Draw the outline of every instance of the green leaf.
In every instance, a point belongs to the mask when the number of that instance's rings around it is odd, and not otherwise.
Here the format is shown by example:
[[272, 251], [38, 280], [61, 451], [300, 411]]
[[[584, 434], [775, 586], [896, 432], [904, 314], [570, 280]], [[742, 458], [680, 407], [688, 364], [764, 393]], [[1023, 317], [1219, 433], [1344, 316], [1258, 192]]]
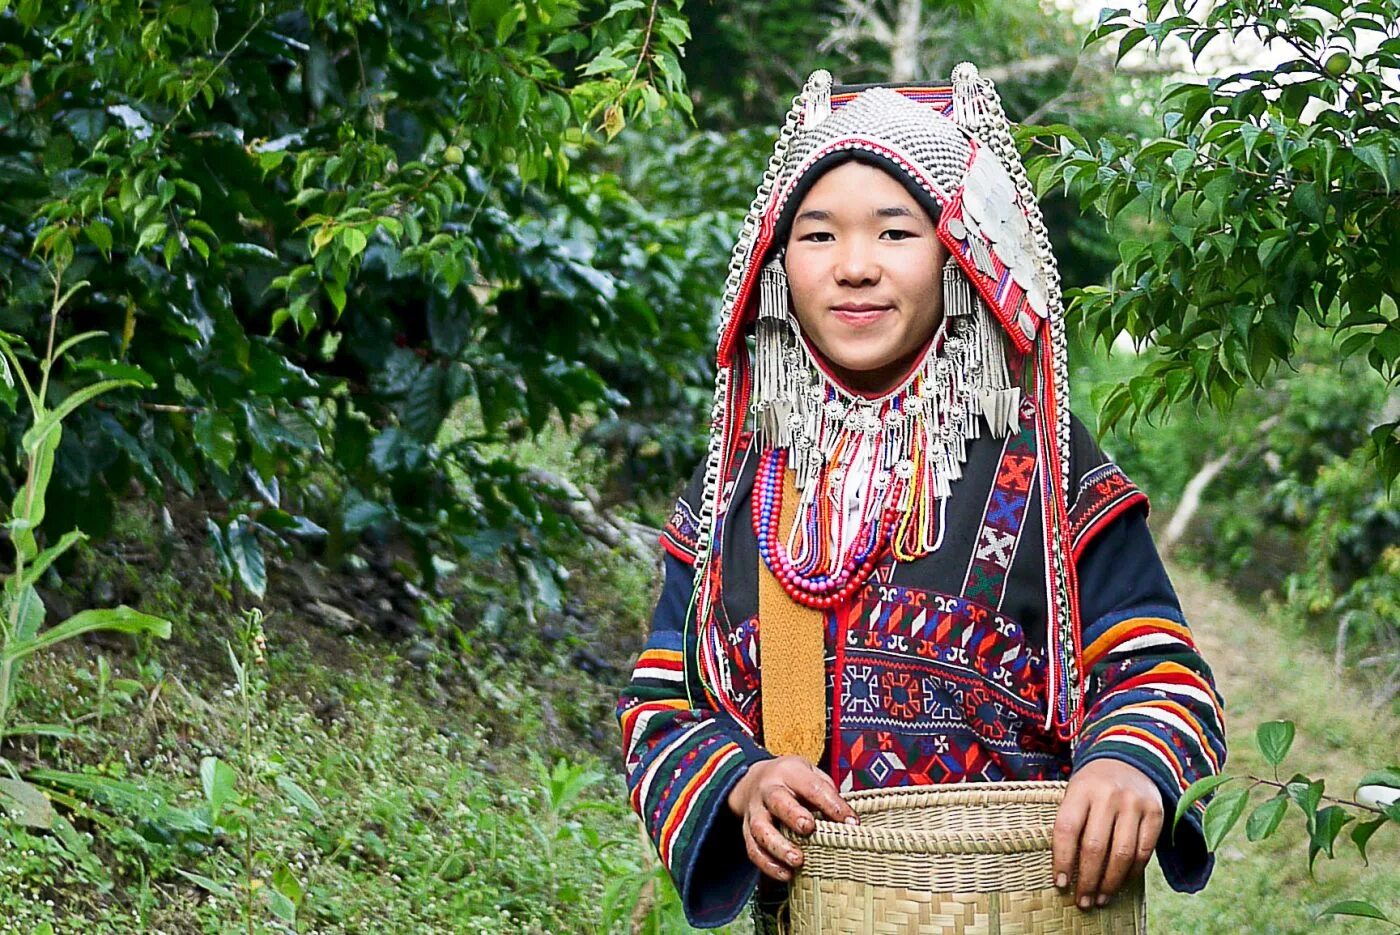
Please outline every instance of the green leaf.
[[236, 792], [237, 775], [233, 768], [216, 757], [206, 756], [201, 760], [200, 773], [203, 791], [210, 810], [211, 820], [216, 822], [224, 807]]
[[1278, 766], [1288, 753], [1295, 736], [1295, 723], [1288, 720], [1263, 722], [1257, 728], [1256, 737], [1259, 748], [1266, 761], [1271, 765]]
[[53, 351], [53, 359], [58, 360], [64, 357], [73, 347], [90, 340], [109, 337], [108, 332], [95, 330], [76, 334], [60, 342]]
[[55, 452], [61, 439], [61, 426], [55, 424], [36, 446], [27, 450], [31, 458], [30, 473], [25, 483], [16, 493], [12, 506], [11, 519], [8, 524], [16, 551], [26, 561], [31, 560], [38, 552], [33, 530], [43, 522], [46, 511], [46, 492], [52, 476]]
[[1346, 899], [1332, 904], [1317, 914], [1316, 919], [1320, 919], [1326, 916], [1348, 916], [1372, 919], [1382, 921], [1392, 921], [1383, 912], [1369, 902], [1355, 899]]
[[1325, 851], [1329, 859], [1334, 857], [1334, 846], [1335, 840], [1342, 827], [1356, 819], [1339, 806], [1333, 805], [1317, 811], [1315, 820], [1312, 826], [1309, 847], [1309, 866], [1310, 870], [1318, 853]]
[[12, 644], [28, 640], [38, 633], [46, 615], [46, 608], [36, 589], [32, 586], [23, 589], [13, 600], [19, 602], [17, 607], [6, 605], [6, 618], [16, 621], [16, 627], [11, 636]]
[[1369, 785], [1380, 785], [1400, 789], [1400, 767], [1387, 767], [1369, 772], [1357, 783], [1357, 788]]
[[262, 889], [262, 896], [270, 912], [279, 919], [288, 923], [294, 923], [297, 911], [295, 904], [284, 895], [272, 887], [266, 887]]
[[139, 385], [130, 380], [103, 380], [76, 390], [54, 409], [46, 411], [24, 435], [22, 439], [22, 444], [27, 452], [34, 452], [47, 434], [52, 431], [70, 414], [85, 403], [105, 393], [119, 388]]
[[1141, 27], [1133, 27], [1124, 32], [1118, 43], [1115, 61], [1115, 68], [1130, 51], [1147, 38], [1147, 31]]
[[76, 739], [81, 736], [78, 731], [63, 725], [48, 723], [23, 723], [14, 725], [5, 731], [6, 737], [27, 736], [35, 736], [59, 739]]
[[1377, 134], [1357, 142], [1352, 151], [1355, 157], [1377, 173], [1385, 186], [1388, 195], [1396, 181], [1389, 170], [1391, 162], [1385, 134]]
[[1383, 816], [1370, 821], [1358, 822], [1353, 828], [1350, 834], [1350, 838], [1357, 848], [1364, 864], [1370, 865], [1366, 852], [1367, 844], [1376, 831], [1390, 819]]
[[264, 552], [251, 522], [243, 515], [229, 524], [226, 534], [227, 549], [239, 579], [248, 590], [257, 597], [264, 596], [267, 584]]
[[237, 441], [235, 427], [230, 417], [208, 409], [196, 415], [193, 426], [195, 442], [203, 454], [222, 471], [228, 471], [237, 453]]
[[1224, 838], [1237, 822], [1243, 813], [1248, 803], [1250, 789], [1247, 787], [1226, 790], [1213, 799], [1207, 807], [1203, 820], [1203, 833], [1207, 849], [1212, 852], [1218, 849]]
[[142, 231], [136, 247], [136, 253], [146, 248], [162, 241], [167, 231], [167, 224], [163, 222], [155, 222], [145, 227]]
[[304, 898], [304, 890], [301, 884], [289, 866], [284, 865], [273, 872], [271, 881], [273, 889], [288, 900], [295, 907], [300, 906]]
[[178, 868], [173, 868], [175, 872], [213, 895], [228, 899], [234, 899], [236, 894], [231, 888], [208, 877], [196, 873], [188, 872]]
[[0, 806], [3, 806], [13, 820], [26, 827], [47, 830], [52, 828], [54, 820], [53, 808], [48, 798], [41, 789], [23, 780], [8, 778], [0, 778]]
[[328, 279], [323, 281], [322, 285], [336, 310], [338, 315], [343, 313], [347, 299], [346, 290], [344, 284], [332, 279]]
[[1252, 812], [1246, 823], [1246, 834], [1249, 841], [1256, 842], [1268, 838], [1277, 830], [1287, 809], [1288, 799], [1282, 794], [1263, 803]]
[[145, 389], [150, 389], [156, 386], [154, 378], [142, 368], [126, 362], [92, 357], [83, 357], [70, 362], [68, 366], [74, 371], [99, 373], [112, 378], [129, 381]]
[[1181, 819], [1196, 802], [1237, 777], [1222, 775], [1216, 775], [1203, 778], [1194, 782], [1184, 791], [1177, 804], [1176, 812], [1173, 819], [1173, 829]]
[[1317, 183], [1309, 181], [1298, 185], [1294, 188], [1292, 202], [1295, 208], [1306, 218], [1319, 224], [1324, 223], [1326, 218], [1327, 208], [1326, 202], [1319, 190]]
[[1316, 810], [1324, 790], [1324, 783], [1320, 781], [1313, 781], [1297, 773], [1287, 784], [1285, 788], [1291, 800], [1297, 804], [1307, 818], [1311, 828], [1314, 819]]
[[113, 238], [111, 230], [105, 222], [99, 221], [93, 221], [84, 228], [85, 233], [90, 241], [104, 254], [109, 254], [113, 245]]
[[346, 227], [340, 235], [340, 241], [347, 251], [352, 259], [357, 256], [365, 250], [368, 242], [365, 234], [357, 228]]
[[23, 589], [29, 588], [34, 585], [53, 562], [79, 541], [85, 539], [86, 535], [78, 530], [72, 530], [62, 536], [56, 544], [42, 551], [26, 565], [22, 576], [11, 576], [5, 580], [5, 590], [11, 594], [17, 594]]
[[139, 612], [125, 605], [114, 608], [84, 610], [30, 639], [13, 642], [0, 655], [0, 662], [12, 662], [85, 633], [96, 631], [103, 631], [133, 634], [148, 633], [162, 639], [169, 638], [172, 626], [167, 620]]
[[290, 802], [307, 814], [316, 818], [324, 817], [322, 810], [316, 802], [305, 790], [292, 780], [284, 775], [278, 775], [275, 780], [276, 784]]
[[615, 57], [605, 55], [596, 57], [581, 70], [581, 77], [589, 77], [603, 73], [626, 70], [628, 67], [627, 63]]

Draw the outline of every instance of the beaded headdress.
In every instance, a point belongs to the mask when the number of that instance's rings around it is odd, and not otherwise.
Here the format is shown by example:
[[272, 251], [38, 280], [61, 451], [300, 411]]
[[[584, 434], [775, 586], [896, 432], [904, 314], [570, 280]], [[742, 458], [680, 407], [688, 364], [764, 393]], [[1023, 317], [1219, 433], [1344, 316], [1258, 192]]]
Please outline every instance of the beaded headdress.
[[[950, 87], [894, 85], [835, 87], [825, 69], [812, 73], [790, 109], [731, 256], [720, 315], [716, 378], [695, 567], [699, 619], [706, 619], [715, 596], [704, 587], [717, 517], [728, 507], [724, 486], [750, 412], [759, 440], [792, 469], [800, 500], [787, 551], [813, 589], [809, 596], [790, 592], [809, 606], [826, 607], [862, 572], [850, 555], [887, 537], [897, 559], [914, 559], [939, 547], [928, 515], [959, 477], [968, 442], [978, 437], [983, 423], [996, 436], [1015, 431], [1022, 417], [1021, 392], [1032, 395], [1043, 470], [1039, 473], [1046, 546], [1050, 726], [1071, 737], [1082, 717], [1076, 590], [1067, 523], [1069, 432], [1066, 344], [1058, 273], [1042, 217], [995, 89], [969, 62], [955, 67]], [[877, 164], [931, 209], [937, 237], [946, 249], [943, 325], [922, 360], [897, 388], [875, 399], [851, 393], [826, 374], [792, 317], [780, 247], [800, 196], [824, 167], [851, 158]], [[858, 482], [869, 484], [859, 533], [834, 539], [810, 534], [822, 526], [803, 517], [836, 497], [853, 455], [870, 468]], [[755, 334], [752, 359], [745, 338]]]

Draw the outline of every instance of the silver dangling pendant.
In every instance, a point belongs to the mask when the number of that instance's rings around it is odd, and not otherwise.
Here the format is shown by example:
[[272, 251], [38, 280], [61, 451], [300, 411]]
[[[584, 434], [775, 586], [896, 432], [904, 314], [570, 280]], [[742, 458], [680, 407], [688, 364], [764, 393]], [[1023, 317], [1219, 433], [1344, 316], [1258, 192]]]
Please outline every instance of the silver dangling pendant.
[[826, 69], [816, 69], [809, 77], [804, 88], [804, 108], [802, 126], [803, 131], [809, 131], [828, 118], [831, 114], [831, 98], [832, 76]]
[[950, 256], [945, 262], [943, 269], [943, 302], [944, 314], [949, 318], [961, 318], [973, 314], [975, 308], [971, 285], [958, 267], [956, 262]]
[[989, 309], [979, 302], [975, 322], [976, 326], [974, 344], [982, 361], [979, 377], [978, 402], [984, 417], [994, 437], [1003, 438], [1019, 430], [1020, 388], [1012, 387], [1006, 357], [1007, 351], [1004, 333]]
[[757, 431], [771, 444], [786, 447], [791, 444], [792, 438], [790, 415], [794, 412], [793, 374], [787, 364], [787, 352], [794, 343], [794, 323], [789, 307], [788, 284], [781, 252], [762, 269], [760, 276], [757, 317], [755, 325], [755, 352], [754, 397], [752, 407], [757, 417]]

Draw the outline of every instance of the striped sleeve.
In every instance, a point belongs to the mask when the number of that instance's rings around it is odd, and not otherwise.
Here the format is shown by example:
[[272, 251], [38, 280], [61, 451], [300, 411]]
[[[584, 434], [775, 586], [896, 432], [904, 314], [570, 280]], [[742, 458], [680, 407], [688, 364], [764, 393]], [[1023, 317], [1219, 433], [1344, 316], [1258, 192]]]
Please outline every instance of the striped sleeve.
[[1078, 563], [1081, 599], [1083, 665], [1087, 674], [1085, 722], [1074, 746], [1074, 771], [1097, 759], [1110, 758], [1126, 762], [1148, 775], [1161, 791], [1167, 820], [1157, 846], [1158, 862], [1169, 885], [1179, 892], [1196, 892], [1206, 885], [1215, 859], [1206, 849], [1200, 824], [1206, 801], [1196, 802], [1173, 833], [1170, 823], [1183, 790], [1194, 781], [1220, 772], [1226, 757], [1223, 704], [1209, 667], [1201, 657], [1149, 533], [1142, 510], [1134, 510], [1115, 519], [1090, 545]]
[[680, 558], [668, 553], [662, 595], [653, 618], [651, 633], [617, 706], [631, 806], [641, 818], [664, 866], [672, 876], [689, 922], [696, 927], [715, 927], [732, 921], [745, 906], [758, 880], [758, 871], [746, 856], [740, 820], [726, 808], [728, 793], [753, 762], [770, 757], [733, 719], [709, 706], [698, 683], [688, 686], [684, 663], [685, 623], [691, 590], [691, 568]]

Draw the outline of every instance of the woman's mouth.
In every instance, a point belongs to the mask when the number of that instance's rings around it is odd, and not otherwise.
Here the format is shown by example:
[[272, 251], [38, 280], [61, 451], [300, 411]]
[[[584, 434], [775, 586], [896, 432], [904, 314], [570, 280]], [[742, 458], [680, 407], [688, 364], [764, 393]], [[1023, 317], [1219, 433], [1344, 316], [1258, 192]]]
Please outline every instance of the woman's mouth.
[[832, 307], [831, 312], [840, 322], [852, 327], [864, 327], [874, 323], [893, 310], [893, 306], [883, 305], [849, 303]]

